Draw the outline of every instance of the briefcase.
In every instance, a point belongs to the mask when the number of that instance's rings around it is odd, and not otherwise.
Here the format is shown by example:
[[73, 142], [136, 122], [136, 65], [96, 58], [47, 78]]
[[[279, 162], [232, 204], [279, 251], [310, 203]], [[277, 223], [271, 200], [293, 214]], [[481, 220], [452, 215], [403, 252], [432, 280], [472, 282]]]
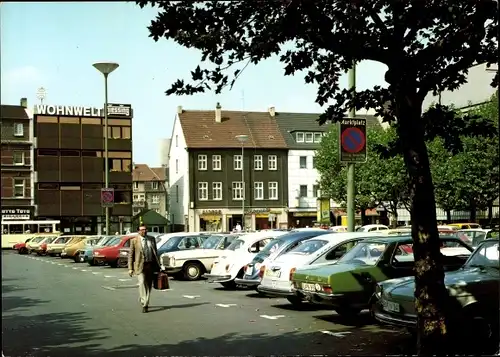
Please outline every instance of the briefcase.
[[159, 290], [165, 290], [169, 289], [169, 283], [168, 276], [166, 272], [161, 271], [157, 273], [156, 272], [156, 276], [153, 281], [154, 289]]

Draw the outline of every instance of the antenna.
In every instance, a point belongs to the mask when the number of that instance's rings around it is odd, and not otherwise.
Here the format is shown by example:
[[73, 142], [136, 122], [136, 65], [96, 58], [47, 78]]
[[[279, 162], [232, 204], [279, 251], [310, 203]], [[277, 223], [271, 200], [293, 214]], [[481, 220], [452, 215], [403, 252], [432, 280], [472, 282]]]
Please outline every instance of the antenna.
[[38, 88], [36, 95], [39, 100], [40, 100], [40, 104], [43, 104], [44, 100], [46, 96], [47, 91], [46, 90], [44, 87], [39, 87], [41, 88]]

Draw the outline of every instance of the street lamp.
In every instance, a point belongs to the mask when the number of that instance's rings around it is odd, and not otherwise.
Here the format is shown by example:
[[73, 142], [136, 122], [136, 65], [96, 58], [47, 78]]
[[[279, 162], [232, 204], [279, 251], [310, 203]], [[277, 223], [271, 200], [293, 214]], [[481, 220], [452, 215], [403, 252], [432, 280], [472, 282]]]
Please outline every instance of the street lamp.
[[[108, 87], [108, 75], [118, 68], [119, 64], [111, 62], [101, 62], [97, 63], [94, 63], [93, 66], [104, 75], [105, 92], [104, 115], [104, 130], [105, 134], [104, 139], [104, 150], [105, 172], [105, 188], [109, 188], [109, 174], [108, 151]], [[109, 235], [109, 222], [110, 224], [109, 206], [105, 206], [105, 225], [106, 235]]]
[[242, 159], [241, 168], [241, 177], [243, 190], [242, 191], [242, 230], [246, 229], [245, 228], [245, 189], [244, 168], [244, 144], [248, 139], [248, 135], [238, 135], [234, 137], [241, 143], [241, 155]]

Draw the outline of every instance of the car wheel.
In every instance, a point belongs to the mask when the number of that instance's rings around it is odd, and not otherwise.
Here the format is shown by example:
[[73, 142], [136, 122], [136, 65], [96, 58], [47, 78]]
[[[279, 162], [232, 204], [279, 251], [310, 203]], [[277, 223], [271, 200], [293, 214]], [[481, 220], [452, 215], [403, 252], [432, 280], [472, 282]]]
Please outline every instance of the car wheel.
[[339, 316], [346, 318], [351, 318], [355, 317], [360, 313], [361, 309], [352, 308], [350, 307], [340, 307], [335, 309], [335, 310]]
[[201, 276], [202, 272], [202, 268], [199, 263], [195, 262], [189, 262], [184, 265], [183, 272], [183, 276], [185, 280], [193, 281], [195, 280], [199, 280]]
[[117, 260], [110, 262], [109, 265], [111, 268], [117, 268], [118, 266], [118, 258]]
[[20, 254], [24, 254], [23, 255], [28, 253], [28, 252], [27, 248], [23, 247], [24, 248], [19, 249], [18, 253]]
[[285, 298], [294, 306], [301, 306], [303, 304], [303, 300], [300, 298], [296, 296], [290, 296]]
[[[462, 325], [467, 331], [467, 341], [474, 341], [474, 346], [472, 346], [467, 343], [463, 346], [465, 354], [473, 353], [490, 354], [495, 352], [498, 347], [498, 329], [486, 315], [479, 311], [471, 311], [466, 314]], [[463, 336], [459, 341], [466, 341]], [[482, 350], [477, 350], [479, 346]]]
[[75, 263], [79, 263], [80, 261], [80, 256], [81, 255], [77, 254], [73, 257], [73, 259]]

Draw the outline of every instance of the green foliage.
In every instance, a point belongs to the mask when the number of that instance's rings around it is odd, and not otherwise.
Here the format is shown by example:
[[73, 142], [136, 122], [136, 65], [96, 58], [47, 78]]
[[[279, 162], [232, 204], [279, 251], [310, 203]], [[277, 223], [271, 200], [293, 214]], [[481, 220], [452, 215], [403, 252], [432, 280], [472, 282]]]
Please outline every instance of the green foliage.
[[[368, 158], [366, 163], [356, 165], [355, 172], [355, 206], [358, 211], [382, 205], [391, 213], [396, 214], [398, 207], [402, 204], [407, 205], [409, 197], [408, 190], [408, 178], [403, 159], [401, 155], [385, 159], [376, 151], [375, 147], [388, 145], [397, 134], [393, 128], [386, 130], [380, 128], [368, 130], [367, 137], [367, 148]], [[338, 127], [334, 125], [323, 139], [320, 148], [316, 153], [316, 166], [320, 175], [320, 186], [323, 193], [337, 203], [345, 207], [347, 195], [347, 169], [345, 164], [340, 163], [339, 158]]]

